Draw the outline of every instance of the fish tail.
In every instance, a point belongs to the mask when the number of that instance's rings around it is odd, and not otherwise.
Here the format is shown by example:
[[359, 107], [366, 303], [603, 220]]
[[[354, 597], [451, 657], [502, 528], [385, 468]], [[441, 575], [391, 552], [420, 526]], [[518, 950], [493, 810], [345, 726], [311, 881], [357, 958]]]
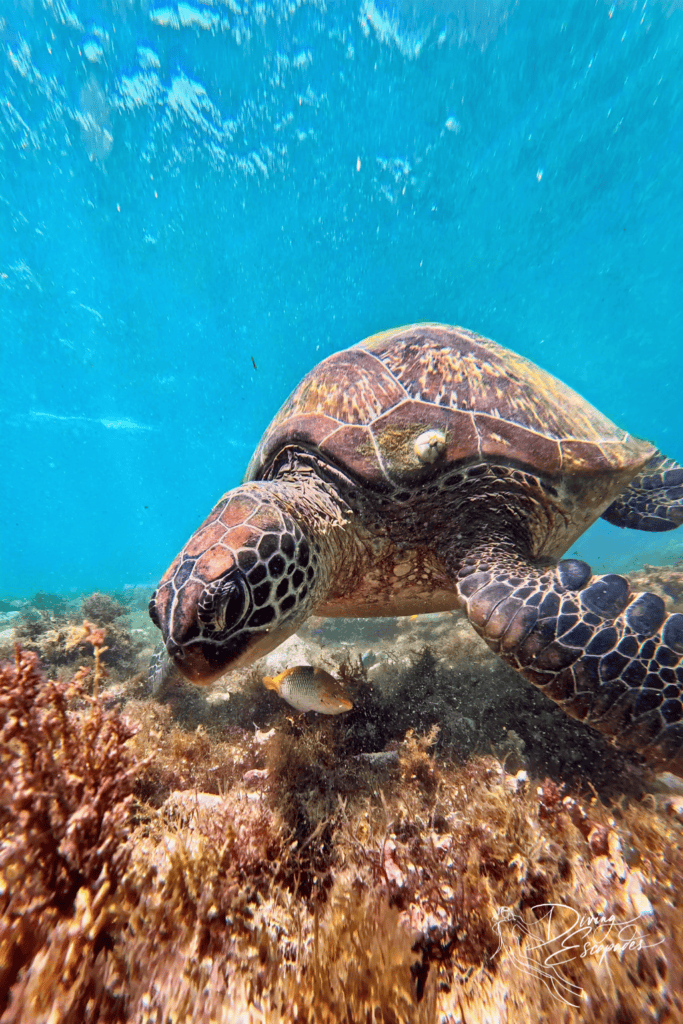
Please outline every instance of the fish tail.
[[273, 676], [267, 676], [263, 678], [263, 684], [266, 689], [277, 691], [279, 687], [278, 688], [278, 684], [277, 677]]

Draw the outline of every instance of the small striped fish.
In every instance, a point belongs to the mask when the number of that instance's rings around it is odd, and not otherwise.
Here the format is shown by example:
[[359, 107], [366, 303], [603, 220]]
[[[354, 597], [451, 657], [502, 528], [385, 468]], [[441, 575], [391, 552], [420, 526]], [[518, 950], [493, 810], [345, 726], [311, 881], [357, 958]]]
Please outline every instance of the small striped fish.
[[304, 712], [313, 711], [323, 714], [334, 715], [349, 711], [353, 705], [337, 680], [323, 669], [310, 666], [298, 666], [286, 670], [275, 676], [266, 676], [263, 680], [264, 687], [275, 691], [295, 709]]

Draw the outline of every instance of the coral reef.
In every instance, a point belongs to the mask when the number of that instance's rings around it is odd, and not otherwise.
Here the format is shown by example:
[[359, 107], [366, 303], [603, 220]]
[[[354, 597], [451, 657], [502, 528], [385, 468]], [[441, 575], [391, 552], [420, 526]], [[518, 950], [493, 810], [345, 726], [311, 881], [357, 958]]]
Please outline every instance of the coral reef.
[[[243, 672], [205, 692], [179, 682], [154, 702], [111, 639], [130, 628], [115, 602], [96, 595], [77, 610], [38, 612], [48, 626], [32, 641], [37, 650], [20, 650], [0, 667], [0, 1024], [166, 1024], [172, 1022], [416, 1022], [502, 1021], [627, 1024], [683, 1020], [683, 912], [676, 903], [683, 886], [683, 784], [669, 776], [653, 777], [645, 765], [570, 720], [504, 668], [452, 616], [432, 617], [402, 641], [391, 622], [357, 623], [361, 641], [385, 633], [370, 657], [337, 637], [341, 625], [316, 622], [307, 641], [353, 697], [354, 710], [334, 718], [298, 715], [261, 685], [263, 669]], [[672, 592], [678, 570], [660, 569], [660, 585]]]
[[0, 755], [2, 759], [0, 918], [2, 1024], [153, 1021], [472, 1021], [488, 1019], [633, 1022], [682, 1019], [683, 914], [670, 898], [683, 884], [683, 799], [670, 794], [605, 804], [595, 796], [565, 792], [557, 782], [531, 783], [525, 770], [512, 775], [490, 755], [459, 764], [437, 755], [438, 729], [421, 736], [410, 732], [380, 759], [362, 752], [348, 755], [338, 720], [285, 719], [268, 732], [234, 728], [216, 735], [177, 727], [168, 708], [131, 700], [125, 716], [90, 694], [82, 671], [70, 683], [49, 681], [32, 653], [21, 653], [0, 671]]
[[81, 617], [95, 621], [99, 625], [110, 625], [122, 616], [127, 615], [128, 611], [126, 606], [115, 601], [111, 596], [98, 592], [94, 592], [82, 600], [80, 612]]
[[[146, 637], [133, 635], [125, 620], [130, 609], [106, 594], [95, 592], [82, 599], [80, 606], [56, 595], [38, 593], [24, 607], [12, 635], [5, 644], [3, 653], [9, 654], [13, 643], [18, 640], [24, 649], [37, 653], [44, 662], [66, 677], [74, 669], [87, 664], [90, 652], [73, 640], [83, 620], [92, 622], [95, 627], [107, 629], [107, 650], [102, 663], [117, 681], [127, 679], [139, 669], [138, 656], [147, 643]], [[0, 638], [0, 651], [3, 646]]]

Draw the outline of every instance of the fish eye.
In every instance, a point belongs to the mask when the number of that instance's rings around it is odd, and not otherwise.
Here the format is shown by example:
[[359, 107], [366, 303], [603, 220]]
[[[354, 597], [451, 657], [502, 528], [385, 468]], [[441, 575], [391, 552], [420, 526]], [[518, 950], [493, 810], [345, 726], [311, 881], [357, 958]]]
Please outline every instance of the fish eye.
[[251, 594], [241, 570], [233, 568], [206, 586], [197, 606], [197, 613], [199, 621], [206, 631], [212, 633], [232, 632], [237, 628], [248, 612], [251, 606]]

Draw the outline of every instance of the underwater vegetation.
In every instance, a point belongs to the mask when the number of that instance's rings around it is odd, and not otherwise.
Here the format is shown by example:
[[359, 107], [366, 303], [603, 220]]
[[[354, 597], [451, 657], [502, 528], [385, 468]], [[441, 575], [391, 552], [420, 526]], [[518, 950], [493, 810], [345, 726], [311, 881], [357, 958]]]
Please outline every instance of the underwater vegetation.
[[107, 651], [102, 653], [102, 663], [119, 677], [124, 678], [137, 670], [137, 655], [145, 644], [145, 640], [133, 636], [125, 621], [129, 608], [106, 594], [94, 592], [75, 604], [58, 595], [39, 593], [20, 610], [18, 623], [13, 630], [12, 642], [19, 641], [24, 649], [36, 652], [57, 671], [71, 669], [86, 663], [92, 651], [79, 640], [81, 625], [86, 620], [107, 631]]
[[7, 1019], [39, 1019], [52, 1001], [51, 981], [45, 989], [40, 964], [58, 964], [64, 1011], [71, 1020], [82, 1014], [96, 976], [93, 968], [117, 916], [113, 900], [131, 853], [126, 841], [130, 835], [133, 789], [140, 765], [126, 745], [136, 728], [120, 715], [105, 713], [99, 700], [86, 695], [87, 669], [78, 671], [69, 683], [46, 679], [35, 653], [17, 651], [15, 667], [4, 666], [0, 674], [0, 799], [2, 920], [0, 924], [0, 1006], [5, 1011], [10, 997], [13, 1006]]
[[[289, 1022], [603, 1021], [616, 1023], [683, 1020], [683, 863], [683, 789], [557, 712], [520, 699], [545, 700], [497, 663], [482, 645], [439, 653], [412, 639], [384, 678], [352, 656], [335, 665], [335, 675], [353, 699], [353, 710], [337, 717], [300, 716], [262, 685], [262, 674], [246, 670], [228, 694], [205, 695], [181, 683], [160, 701], [149, 700], [140, 672], [128, 673], [111, 653], [110, 639], [126, 631], [123, 613], [107, 620], [92, 602], [50, 614], [52, 624], [32, 641], [39, 651], [17, 648], [0, 669], [0, 1022]], [[451, 615], [430, 623], [430, 636], [459, 634]], [[662, 579], [670, 589], [681, 576], [680, 566]]]

